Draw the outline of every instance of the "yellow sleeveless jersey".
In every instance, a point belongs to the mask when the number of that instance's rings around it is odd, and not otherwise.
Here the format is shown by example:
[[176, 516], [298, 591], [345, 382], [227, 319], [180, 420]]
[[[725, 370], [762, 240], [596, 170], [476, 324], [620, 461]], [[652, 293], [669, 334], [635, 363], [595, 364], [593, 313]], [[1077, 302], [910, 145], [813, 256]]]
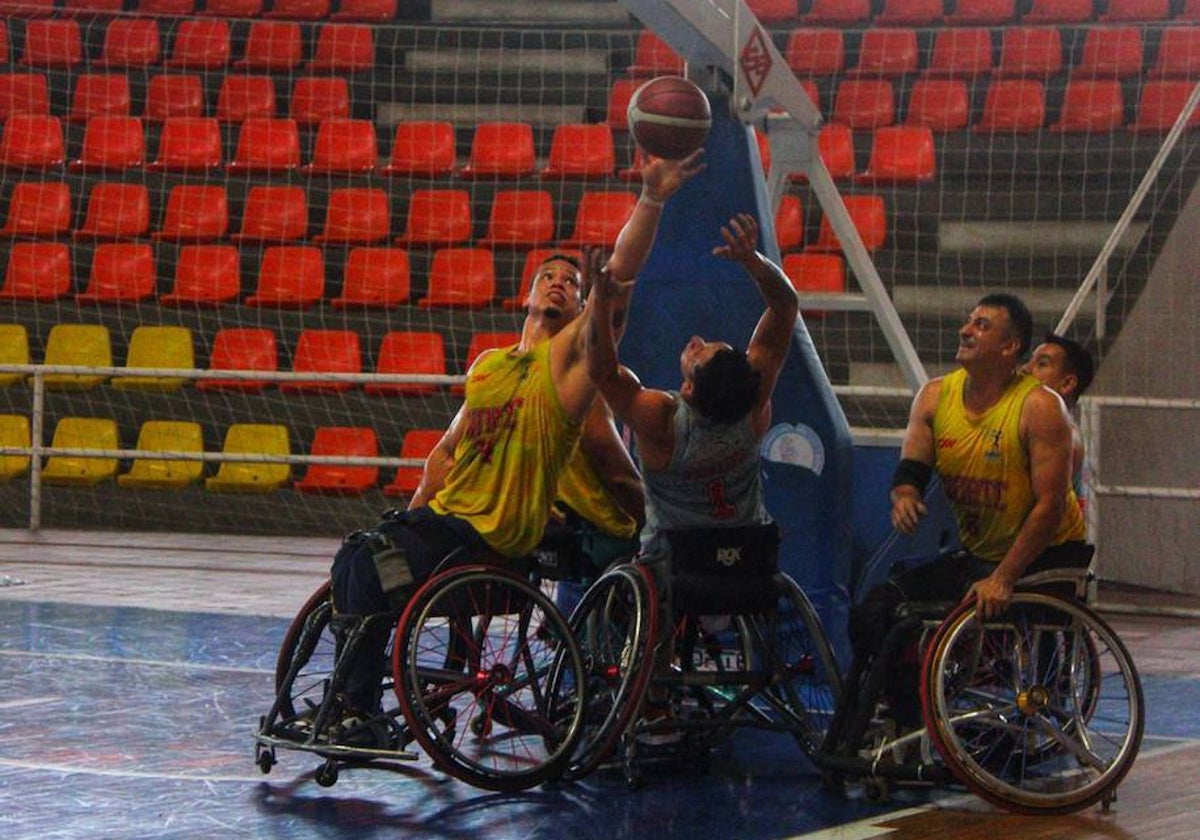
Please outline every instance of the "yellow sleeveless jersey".
[[624, 539], [633, 537], [638, 531], [637, 522], [621, 507], [610, 493], [580, 447], [574, 453], [559, 479], [557, 498], [606, 535]]
[[568, 417], [559, 400], [551, 374], [548, 339], [527, 353], [517, 353], [516, 345], [486, 354], [473, 366], [466, 383], [465, 430], [455, 450], [455, 461], [444, 486], [429, 503], [434, 512], [453, 515], [470, 523], [490, 547], [507, 558], [527, 555], [541, 539], [559, 479], [578, 442], [582, 424]]
[[[960, 369], [944, 377], [933, 422], [935, 449], [935, 467], [954, 513], [964, 547], [983, 559], [998, 562], [1003, 559], [1033, 505], [1034, 500], [1028, 458], [1020, 441], [1019, 422], [1024, 399], [1040, 384], [1033, 376], [1019, 374], [998, 402], [982, 415], [973, 419], [967, 416], [963, 401], [966, 372]], [[1050, 546], [1084, 538], [1084, 522], [1074, 491], [1068, 486], [1066, 511], [1062, 522], [1050, 541]]]

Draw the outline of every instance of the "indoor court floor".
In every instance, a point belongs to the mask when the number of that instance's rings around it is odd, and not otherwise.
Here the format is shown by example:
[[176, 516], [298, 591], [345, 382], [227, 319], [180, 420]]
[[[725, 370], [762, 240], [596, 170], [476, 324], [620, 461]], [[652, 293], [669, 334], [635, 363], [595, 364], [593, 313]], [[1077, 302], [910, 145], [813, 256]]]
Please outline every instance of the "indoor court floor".
[[397, 769], [345, 769], [334, 788], [315, 783], [316, 757], [282, 750], [273, 772], [265, 776], [254, 766], [253, 730], [270, 703], [274, 657], [291, 616], [325, 575], [337, 541], [68, 532], [0, 531], [0, 833], [6, 840], [74, 838], [383, 837], [476, 838], [781, 838], [1096, 838], [1195, 838], [1200, 799], [1200, 619], [1190, 607], [1171, 619], [1119, 612], [1107, 615], [1135, 656], [1146, 688], [1147, 726], [1141, 753], [1109, 814], [1096, 808], [1066, 817], [1021, 817], [1005, 814], [958, 790], [904, 791], [880, 806], [853, 790], [844, 798], [824, 791], [818, 774], [789, 739], [742, 732], [703, 765], [656, 767], [641, 790], [630, 791], [618, 771], [604, 771], [577, 783], [505, 795], [476, 790], [444, 776], [423, 759]]

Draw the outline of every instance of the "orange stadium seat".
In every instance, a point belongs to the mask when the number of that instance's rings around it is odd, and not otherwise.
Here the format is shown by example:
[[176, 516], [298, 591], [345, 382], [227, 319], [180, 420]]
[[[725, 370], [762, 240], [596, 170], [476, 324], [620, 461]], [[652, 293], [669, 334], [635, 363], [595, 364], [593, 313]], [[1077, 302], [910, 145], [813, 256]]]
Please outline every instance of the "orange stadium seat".
[[55, 10], [54, 0], [5, 0], [0, 5], [0, 10], [4, 17], [34, 18], [52, 15]]
[[646, 29], [640, 31], [635, 46], [633, 61], [627, 71], [630, 75], [644, 77], [667, 75], [683, 75], [684, 60], [653, 30]]
[[837, 75], [845, 70], [845, 44], [842, 30], [834, 28], [796, 28], [789, 33], [785, 51], [785, 57], [789, 67], [799, 77]]
[[239, 123], [254, 117], [270, 118], [277, 116], [276, 95], [273, 79], [267, 75], [243, 75], [229, 74], [224, 77], [219, 88], [215, 112], [215, 117], [222, 122], [230, 122]]
[[176, 32], [171, 52], [164, 62], [164, 66], [182, 69], [213, 70], [224, 68], [231, 60], [231, 35], [229, 23], [224, 20], [189, 19], [181, 21]]
[[1176, 26], [1163, 29], [1154, 66], [1151, 68], [1150, 75], [1157, 77], [1195, 79], [1200, 78], [1200, 26]]
[[485, 122], [477, 125], [474, 132], [468, 160], [458, 173], [463, 178], [510, 178], [533, 174], [535, 163], [535, 152], [532, 125], [521, 122]]
[[1171, 17], [1170, 0], [1109, 0], [1105, 13], [1099, 17], [1099, 21], [1107, 23], [1120, 22], [1151, 22], [1164, 21]]
[[776, 241], [781, 253], [798, 250], [804, 246], [804, 222], [802, 205], [798, 196], [791, 194], [786, 194], [781, 197], [779, 208], [776, 213], [775, 222]]
[[163, 121], [156, 159], [147, 165], [147, 169], [189, 172], [201, 172], [220, 167], [222, 160], [222, 141], [219, 123], [215, 118], [201, 117], [169, 117]]
[[944, 0], [885, 0], [882, 10], [872, 19], [875, 26], [899, 26], [930, 27], [940, 23], [944, 14]]
[[[842, 258], [836, 254], [820, 253], [786, 254], [783, 259], [782, 268], [795, 289], [802, 294], [843, 294], [846, 290], [845, 268]], [[825, 311], [805, 308], [802, 312], [807, 319], [824, 317]]]
[[799, 16], [798, 0], [747, 0], [747, 5], [751, 12], [765, 25], [771, 25], [793, 20]]
[[572, 257], [582, 264], [583, 256], [581, 251], [577, 249], [559, 248], [533, 248], [526, 253], [516, 295], [504, 300], [502, 305], [505, 310], [512, 311], [523, 310], [538, 267], [553, 254], [561, 254]]
[[154, 295], [157, 276], [152, 246], [145, 243], [104, 243], [95, 248], [87, 289], [75, 296], [77, 303], [107, 303], [111, 304], [132, 303], [150, 298]]
[[831, 120], [855, 128], [873, 129], [895, 123], [895, 99], [893, 86], [890, 80], [882, 79], [843, 79], [838, 86], [835, 96], [833, 112]]
[[802, 22], [806, 25], [821, 25], [850, 26], [866, 23], [870, 18], [872, 9], [870, 0], [813, 0], [809, 10], [802, 18]]
[[101, 54], [93, 66], [117, 68], [144, 68], [158, 63], [161, 59], [161, 38], [157, 19], [150, 17], [116, 18], [107, 24]]
[[933, 132], [926, 126], [891, 126], [877, 129], [873, 135], [869, 162], [866, 170], [855, 177], [856, 182], [867, 183], [908, 183], [933, 180], [936, 170]]
[[331, 19], [337, 21], [351, 21], [384, 22], [391, 21], [396, 17], [398, 4], [397, 0], [341, 0], [338, 10], [331, 15]]
[[73, 232], [74, 238], [109, 239], [127, 239], [146, 235], [149, 229], [150, 214], [149, 191], [144, 183], [99, 182], [93, 186], [89, 195], [85, 217], [82, 224]]
[[247, 194], [242, 213], [240, 230], [232, 237], [236, 241], [284, 242], [305, 238], [308, 230], [308, 213], [307, 196], [302, 186], [259, 185], [251, 187]]
[[352, 244], [386, 243], [390, 234], [390, 204], [387, 193], [381, 188], [365, 187], [338, 187], [331, 190], [322, 232], [314, 237], [314, 241], [322, 243]]
[[[219, 330], [214, 337], [208, 369], [267, 373], [278, 371], [278, 354], [276, 337], [272, 329], [228, 327]], [[266, 379], [216, 379], [197, 379], [197, 388], [204, 390], [228, 390], [248, 392], [260, 392], [271, 386], [272, 382]]]
[[448, 121], [412, 121], [397, 124], [388, 164], [383, 170], [386, 175], [425, 177], [431, 178], [451, 174], [455, 168], [456, 154], [455, 129]]
[[[360, 494], [377, 484], [379, 467], [372, 466], [326, 463], [315, 463], [308, 466], [303, 477], [294, 484], [294, 489], [308, 493], [350, 495]], [[310, 450], [312, 456], [378, 457], [378, 442], [374, 429], [367, 427], [318, 427], [315, 431]]]
[[[415, 429], [407, 431], [402, 442], [400, 457], [406, 459], [425, 459], [441, 439], [444, 433], [441, 429]], [[423, 466], [400, 466], [391, 482], [383, 488], [384, 494], [391, 497], [411, 497], [419, 487], [423, 472]]]
[[67, 120], [74, 122], [86, 122], [93, 117], [104, 116], [128, 116], [131, 112], [131, 93], [128, 77], [123, 74], [81, 74], [76, 81]]
[[1035, 132], [1042, 128], [1046, 120], [1046, 101], [1044, 85], [1039, 79], [998, 79], [991, 82], [987, 91], [981, 118], [973, 127], [973, 131], [998, 133], [1009, 132]]
[[1082, 79], [1097, 78], [1124, 78], [1141, 75], [1144, 53], [1141, 32], [1132, 25], [1088, 29], [1085, 34], [1080, 59], [1071, 69], [1072, 77]]
[[375, 168], [379, 158], [375, 125], [372, 120], [360, 119], [330, 118], [321, 122], [314, 142], [312, 160], [303, 170], [309, 173], [340, 174], [363, 174], [372, 172]]
[[264, 4], [263, 0], [205, 0], [203, 14], [222, 17], [243, 18], [254, 18], [262, 15]]
[[[1194, 86], [1192, 81], [1169, 79], [1147, 81], [1142, 87], [1135, 120], [1129, 127], [1132, 132], [1153, 132], [1164, 133], [1170, 130], [1182, 112]], [[1187, 123], [1187, 128], [1195, 128], [1200, 125], [1200, 107], [1192, 113]]]
[[196, 0], [137, 0], [137, 13], [145, 15], [158, 15], [174, 17], [185, 17], [194, 14], [196, 9]]
[[243, 57], [235, 62], [234, 66], [240, 69], [268, 71], [289, 71], [297, 68], [302, 60], [303, 46], [300, 25], [293, 21], [253, 20], [247, 35]]
[[948, 25], [971, 25], [994, 26], [1012, 23], [1016, 17], [1016, 0], [957, 0], [954, 12], [944, 16], [943, 22]]
[[67, 183], [56, 181], [21, 181], [14, 185], [9, 198], [5, 223], [0, 230], [0, 236], [13, 237], [53, 237], [68, 233], [72, 222], [72, 209], [70, 188]]
[[375, 52], [372, 27], [360, 24], [326, 24], [318, 30], [312, 58], [305, 67], [311, 72], [354, 72], [371, 70], [375, 63]]
[[1067, 82], [1058, 121], [1051, 126], [1051, 130], [1061, 132], [1081, 132], [1092, 133], [1113, 131], [1124, 123], [1124, 105], [1120, 82], [1114, 79], [1106, 80], [1088, 80], [1072, 79]]
[[970, 96], [965, 80], [957, 78], [944, 79], [930, 78], [917, 80], [910, 91], [904, 124], [910, 126], [924, 126], [938, 132], [956, 131], [967, 128], [970, 115]]
[[606, 113], [606, 122], [612, 129], [623, 130], [628, 129], [628, 106], [633, 93], [643, 80], [638, 79], [622, 78], [616, 80], [610, 89]]
[[260, 173], [276, 173], [298, 168], [300, 164], [300, 149], [298, 127], [294, 120], [287, 118], [248, 118], [242, 123], [234, 157], [227, 167], [229, 171]]
[[430, 270], [426, 296], [417, 301], [421, 308], [443, 307], [448, 308], [481, 308], [491, 303], [496, 293], [494, 256], [491, 250], [482, 248], [441, 248], [434, 253]]
[[578, 247], [589, 245], [612, 247], [615, 243], [618, 234], [633, 211], [637, 198], [631, 192], [598, 190], [584, 192], [577, 205], [572, 235], [561, 243], [568, 246]]
[[168, 306], [183, 306], [210, 307], [238, 300], [241, 290], [240, 256], [236, 247], [228, 245], [185, 245], [180, 248], [176, 264], [174, 286], [171, 292], [159, 298], [160, 304]]
[[[352, 330], [303, 329], [300, 333], [293, 358], [292, 371], [298, 373], [362, 373], [359, 333]], [[314, 381], [286, 381], [280, 383], [279, 390], [285, 393], [338, 393], [351, 390], [355, 387], [354, 383], [334, 380]]]
[[968, 78], [988, 74], [993, 68], [993, 48], [990, 30], [985, 28], [970, 27], [959, 29], [943, 29], [936, 31], [927, 74], [933, 76], [943, 76]]
[[1063, 50], [1060, 29], [1052, 26], [1018, 26], [1005, 29], [1002, 36], [1000, 58], [996, 71], [997, 78], [1034, 78], [1045, 79], [1060, 72], [1063, 66]]
[[[887, 223], [886, 208], [883, 197], [878, 195], [848, 195], [843, 198], [846, 209], [855, 228], [865, 248], [870, 252], [883, 247], [887, 238]], [[823, 215], [819, 226], [817, 240], [805, 250], [809, 252], [829, 252], [842, 250], [841, 243], [830, 222], [827, 215]]]
[[64, 163], [65, 147], [63, 128], [60, 119], [56, 116], [37, 114], [13, 114], [5, 121], [0, 139], [0, 167], [25, 169], [58, 167]]
[[168, 197], [161, 227], [152, 233], [153, 239], [197, 242], [218, 240], [226, 234], [229, 222], [228, 201], [225, 188], [218, 185], [183, 184], [172, 187]]
[[325, 273], [323, 255], [319, 248], [312, 246], [292, 246], [276, 245], [263, 250], [255, 292], [244, 300], [246, 306], [302, 309], [314, 305], [323, 298], [325, 289]]
[[508, 248], [527, 247], [544, 244], [553, 240], [555, 233], [554, 202], [550, 192], [538, 190], [506, 190], [495, 193], [490, 211], [487, 231], [477, 244], [490, 248]]
[[1077, 23], [1085, 22], [1091, 19], [1093, 14], [1093, 0], [1033, 0], [1030, 8], [1022, 17], [1022, 22], [1027, 23], [1052, 24]]
[[64, 0], [60, 12], [61, 16], [89, 16], [117, 14], [123, 11], [124, 4], [123, 0]]
[[397, 238], [396, 244], [414, 246], [438, 247], [466, 243], [472, 236], [472, 223], [469, 193], [465, 190], [447, 189], [420, 189], [414, 191], [410, 197], [404, 234]]
[[[447, 371], [443, 335], [437, 332], [390, 331], [384, 337], [380, 345], [375, 370], [378, 374], [445, 376]], [[415, 382], [411, 383], [368, 383], [363, 387], [366, 394], [376, 396], [427, 395], [439, 392], [441, 385]]]
[[41, 19], [31, 20], [26, 24], [24, 48], [20, 63], [26, 66], [62, 69], [72, 68], [82, 63], [84, 59], [83, 42], [79, 22], [71, 17], [66, 19]]
[[[820, 159], [833, 180], [849, 178], [857, 171], [853, 133], [849, 126], [838, 123], [827, 123], [820, 128], [817, 146]], [[791, 173], [792, 180], [805, 181], [806, 177], [803, 172]]]
[[868, 28], [862, 33], [857, 64], [849, 71], [855, 75], [875, 77], [895, 77], [914, 72], [919, 68], [919, 58], [916, 31], [910, 28]]
[[309, 76], [298, 78], [294, 83], [289, 102], [289, 116], [301, 126], [311, 126], [318, 125], [328, 119], [346, 119], [350, 117], [349, 87], [346, 79], [340, 76], [320, 77]]
[[568, 179], [573, 178], [607, 178], [614, 174], [616, 164], [614, 142], [611, 128], [606, 123], [586, 124], [571, 123], [556, 126], [552, 136], [548, 164], [539, 172], [542, 178]]
[[313, 21], [322, 20], [329, 17], [331, 9], [331, 0], [273, 0], [270, 11], [266, 13], [263, 17], [305, 21]]
[[59, 299], [70, 293], [72, 284], [70, 251], [65, 243], [35, 242], [17, 242], [10, 249], [3, 284], [0, 288], [0, 299], [45, 302]]
[[144, 118], [149, 121], [163, 121], [172, 117], [204, 117], [206, 108], [203, 86], [200, 77], [194, 74], [172, 75], [163, 74], [152, 77], [147, 85], [144, 112]]
[[46, 75], [41, 73], [0, 73], [0, 122], [6, 119], [13, 114], [37, 114], [46, 115], [50, 113], [48, 89]]
[[85, 126], [80, 156], [69, 164], [70, 171], [83, 172], [117, 171], [142, 166], [145, 162], [145, 134], [140, 117], [103, 116], [91, 118]]
[[409, 301], [411, 289], [411, 266], [408, 252], [402, 248], [379, 247], [355, 247], [347, 256], [343, 271], [343, 280], [340, 295], [331, 300], [332, 305], [339, 308], [360, 307], [389, 308], [405, 304]]
[[[489, 350], [509, 347], [520, 341], [520, 332], [513, 331], [475, 332], [470, 339], [464, 364], [463, 373], [467, 372], [480, 354]], [[454, 386], [453, 390], [459, 393], [463, 391], [463, 386]]]

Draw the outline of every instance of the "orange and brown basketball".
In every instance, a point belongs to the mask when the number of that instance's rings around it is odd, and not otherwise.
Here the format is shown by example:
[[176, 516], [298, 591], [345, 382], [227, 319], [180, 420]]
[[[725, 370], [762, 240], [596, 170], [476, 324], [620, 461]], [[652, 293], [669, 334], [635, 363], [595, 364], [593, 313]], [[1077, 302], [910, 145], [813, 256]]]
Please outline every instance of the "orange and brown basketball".
[[638, 146], [650, 155], [667, 159], [680, 159], [690, 154], [701, 146], [707, 137], [711, 126], [711, 112], [708, 99], [701, 89], [686, 79], [674, 76], [660, 76], [645, 82], [633, 93], [628, 106], [628, 126]]

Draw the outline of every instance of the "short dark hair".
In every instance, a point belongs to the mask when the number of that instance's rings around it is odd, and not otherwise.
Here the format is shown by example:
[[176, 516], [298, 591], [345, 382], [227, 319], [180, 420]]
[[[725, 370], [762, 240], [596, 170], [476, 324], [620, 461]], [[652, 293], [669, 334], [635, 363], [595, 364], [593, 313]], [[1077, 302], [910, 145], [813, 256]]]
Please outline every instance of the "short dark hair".
[[567, 263], [574, 267], [580, 276], [580, 298], [585, 301], [590, 291], [590, 285], [579, 256], [562, 252], [554, 252], [547, 256], [539, 263], [539, 267], [553, 261], [562, 261]]
[[1043, 339], [1043, 343], [1057, 345], [1063, 349], [1067, 367], [1069, 372], [1075, 375], [1077, 383], [1071, 399], [1076, 400], [1083, 394], [1093, 381], [1095, 371], [1093, 357], [1081, 344], [1068, 338], [1049, 332]]
[[1033, 321], [1031, 313], [1022, 300], [1014, 295], [1006, 293], [992, 293], [985, 296], [978, 301], [977, 306], [996, 307], [1006, 309], [1013, 331], [1019, 342], [1018, 355], [1023, 358], [1030, 349], [1033, 332]]
[[696, 409], [703, 417], [720, 424], [731, 424], [745, 417], [753, 408], [758, 399], [762, 376], [750, 365], [745, 352], [730, 348], [724, 348], [715, 352], [706, 363], [695, 368], [692, 375], [692, 401]]

